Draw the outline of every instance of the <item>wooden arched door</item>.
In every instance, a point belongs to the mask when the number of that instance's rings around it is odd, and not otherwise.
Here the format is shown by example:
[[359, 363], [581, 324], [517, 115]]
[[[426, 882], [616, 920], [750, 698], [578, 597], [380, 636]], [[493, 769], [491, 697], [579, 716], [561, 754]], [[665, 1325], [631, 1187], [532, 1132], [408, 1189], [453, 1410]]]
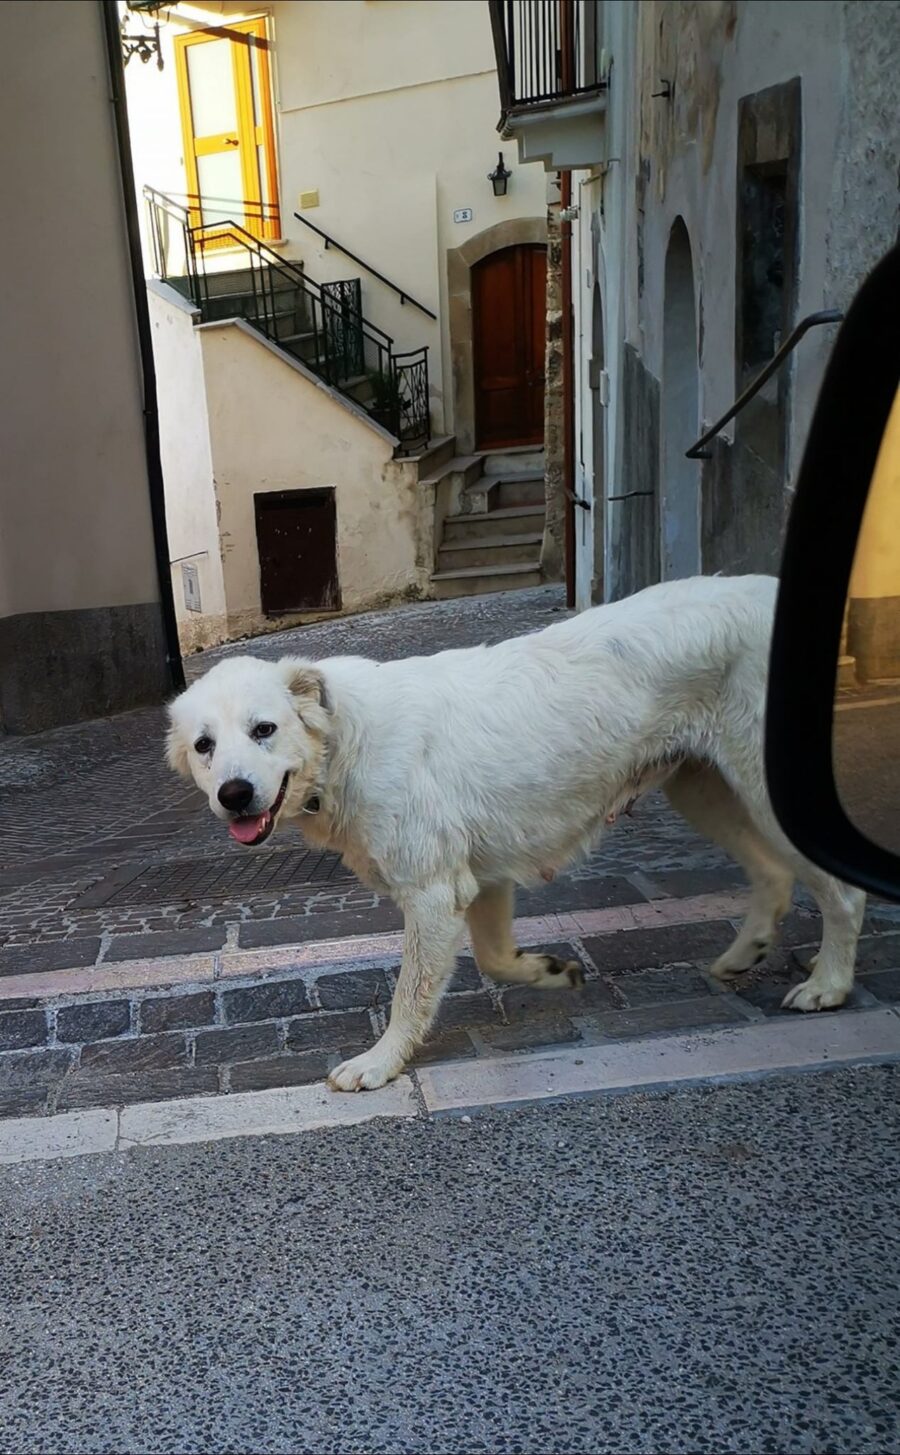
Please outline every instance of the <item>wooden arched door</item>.
[[473, 347], [476, 439], [476, 449], [507, 448], [542, 444], [544, 429], [544, 384], [546, 324], [546, 249], [543, 245], [529, 244], [505, 248], [482, 259], [472, 270]]

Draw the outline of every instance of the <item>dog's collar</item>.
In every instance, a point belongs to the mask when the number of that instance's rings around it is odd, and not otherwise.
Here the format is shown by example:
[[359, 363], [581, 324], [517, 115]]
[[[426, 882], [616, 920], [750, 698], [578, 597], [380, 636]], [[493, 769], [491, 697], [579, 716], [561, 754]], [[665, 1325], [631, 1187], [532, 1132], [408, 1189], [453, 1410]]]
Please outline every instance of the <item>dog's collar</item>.
[[321, 804], [321, 800], [319, 794], [314, 794], [307, 799], [302, 808], [302, 812], [306, 814], [315, 815], [320, 812]]

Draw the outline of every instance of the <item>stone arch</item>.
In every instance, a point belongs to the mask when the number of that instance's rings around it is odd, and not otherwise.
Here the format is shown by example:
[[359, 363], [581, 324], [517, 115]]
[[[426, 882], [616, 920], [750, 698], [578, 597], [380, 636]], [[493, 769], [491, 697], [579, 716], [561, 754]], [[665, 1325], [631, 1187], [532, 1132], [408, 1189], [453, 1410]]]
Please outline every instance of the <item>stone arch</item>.
[[456, 436], [458, 453], [465, 454], [473, 453], [475, 437], [475, 401], [474, 397], [471, 271], [474, 266], [492, 253], [511, 246], [530, 243], [547, 243], [546, 218], [512, 218], [495, 224], [470, 238], [458, 247], [447, 249], [448, 324], [453, 400], [453, 431]]

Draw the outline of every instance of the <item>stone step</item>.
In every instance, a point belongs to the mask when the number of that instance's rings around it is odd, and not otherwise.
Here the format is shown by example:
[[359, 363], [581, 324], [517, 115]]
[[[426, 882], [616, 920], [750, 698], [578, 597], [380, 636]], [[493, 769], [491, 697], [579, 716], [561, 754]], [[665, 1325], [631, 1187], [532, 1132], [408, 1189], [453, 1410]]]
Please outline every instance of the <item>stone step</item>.
[[535, 470], [543, 475], [544, 459], [543, 447], [524, 446], [503, 450], [502, 449], [482, 451], [485, 473], [491, 475], [517, 476]]
[[477, 481], [482, 471], [482, 458], [479, 454], [468, 456], [454, 456], [442, 462], [437, 468], [426, 475], [420, 475], [420, 485], [431, 487], [436, 486], [449, 477], [454, 475], [459, 477], [459, 483], [462, 488], [467, 488]]
[[493, 537], [507, 535], [511, 536], [543, 530], [545, 512], [543, 503], [521, 507], [517, 506], [489, 510], [485, 513], [460, 516], [449, 516], [445, 519], [443, 544], [450, 545], [459, 541], [474, 539], [485, 540]]
[[543, 584], [539, 562], [535, 561], [496, 567], [492, 569], [478, 566], [434, 573], [432, 580], [434, 596], [439, 599], [486, 594], [509, 590], [535, 587]]
[[545, 496], [544, 474], [542, 470], [521, 471], [514, 476], [501, 476], [485, 473], [473, 488], [483, 490], [488, 494], [489, 499], [488, 510], [501, 508], [530, 505], [543, 505]]
[[438, 568], [441, 573], [469, 567], [482, 566], [491, 569], [512, 564], [533, 563], [539, 559], [543, 532], [471, 539], [441, 544], [438, 555]]
[[433, 438], [425, 449], [419, 452], [404, 456], [404, 462], [416, 461], [418, 468], [418, 477], [420, 481], [440, 471], [441, 467], [454, 457], [456, 442], [454, 434]]

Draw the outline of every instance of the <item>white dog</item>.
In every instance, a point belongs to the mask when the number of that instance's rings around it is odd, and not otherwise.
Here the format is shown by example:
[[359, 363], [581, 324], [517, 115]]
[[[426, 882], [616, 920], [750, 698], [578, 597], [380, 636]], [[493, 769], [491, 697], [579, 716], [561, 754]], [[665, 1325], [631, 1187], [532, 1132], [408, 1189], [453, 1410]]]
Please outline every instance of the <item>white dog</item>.
[[388, 1029], [373, 1048], [336, 1068], [330, 1084], [341, 1091], [379, 1087], [397, 1075], [429, 1031], [467, 924], [479, 969], [493, 978], [550, 987], [579, 981], [577, 966], [516, 948], [512, 932], [514, 886], [544, 879], [594, 844], [605, 825], [640, 793], [657, 783], [688, 821], [727, 850], [747, 872], [753, 889], [745, 924], [713, 971], [725, 980], [759, 963], [775, 942], [777, 923], [789, 906], [795, 875], [812, 891], [823, 915], [823, 941], [810, 977], [789, 992], [784, 1004], [805, 1012], [841, 1005], [850, 991], [865, 896], [807, 862], [786, 840], [773, 818], [764, 783], [762, 747], [768, 652], [776, 591], [773, 578], [698, 578], [665, 584], [504, 643], [384, 663], [346, 656], [320, 661], [226, 658], [171, 704], [168, 758], [173, 769], [192, 776], [235, 839], [247, 845], [263, 843], [282, 820], [299, 820], [308, 840], [339, 853], [362, 881], [393, 898], [405, 915], [404, 955]]

